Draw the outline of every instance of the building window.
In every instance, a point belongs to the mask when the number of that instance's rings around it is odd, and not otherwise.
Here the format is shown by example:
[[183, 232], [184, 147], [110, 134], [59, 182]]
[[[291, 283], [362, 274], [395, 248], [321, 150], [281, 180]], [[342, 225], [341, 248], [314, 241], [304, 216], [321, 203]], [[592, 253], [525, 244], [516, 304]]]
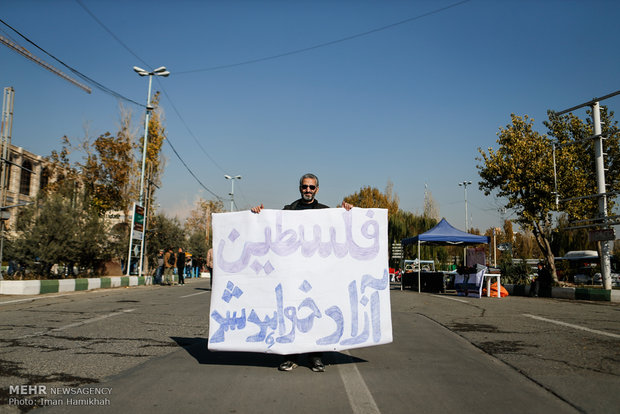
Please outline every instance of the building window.
[[[5, 166], [7, 170], [7, 176], [6, 180], [7, 188], [9, 191], [12, 191], [11, 180], [11, 176], [12, 164], [6, 163], [5, 162]], [[9, 155], [9, 160], [12, 161], [14, 161], [13, 153]]]
[[31, 178], [32, 164], [29, 160], [25, 160], [22, 164], [23, 169], [21, 170], [20, 185], [20, 194], [25, 195], [30, 195], [30, 188]]
[[39, 189], [42, 190], [46, 188], [49, 182], [49, 172], [48, 168], [43, 168], [41, 171], [40, 180], [40, 184]]

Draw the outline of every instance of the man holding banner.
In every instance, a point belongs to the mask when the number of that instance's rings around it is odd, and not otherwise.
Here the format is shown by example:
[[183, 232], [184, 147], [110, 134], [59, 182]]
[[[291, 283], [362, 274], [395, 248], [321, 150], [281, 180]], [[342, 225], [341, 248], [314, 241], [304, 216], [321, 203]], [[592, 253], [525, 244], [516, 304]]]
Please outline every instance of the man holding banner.
[[[301, 198], [284, 207], [283, 210], [297, 210], [320, 209], [330, 208], [329, 206], [319, 203], [315, 198], [319, 188], [319, 181], [317, 176], [311, 173], [307, 173], [300, 178], [299, 189]], [[281, 363], [278, 369], [282, 371], [290, 371], [298, 366], [299, 354], [285, 355], [285, 361]], [[309, 353], [311, 368], [314, 372], [324, 372], [325, 369], [322, 360], [322, 353], [318, 352]], [[251, 209], [252, 213], [259, 213], [264, 208], [262, 204]], [[353, 206], [343, 201], [341, 206], [349, 211]]]
[[307, 173], [300, 179], [299, 188], [301, 198], [288, 205], [282, 210], [264, 209], [262, 205], [246, 211], [213, 214], [213, 239], [214, 281], [210, 304], [208, 350], [215, 351], [253, 352], [284, 355], [286, 360], [279, 366], [280, 370], [289, 371], [297, 367], [300, 355], [306, 355], [310, 360], [309, 368], [316, 372], [325, 371], [321, 352], [333, 352], [391, 343], [392, 339], [388, 258], [387, 209], [375, 208], [353, 208], [349, 203], [342, 203], [342, 208], [329, 208], [316, 200], [319, 184], [317, 177]]

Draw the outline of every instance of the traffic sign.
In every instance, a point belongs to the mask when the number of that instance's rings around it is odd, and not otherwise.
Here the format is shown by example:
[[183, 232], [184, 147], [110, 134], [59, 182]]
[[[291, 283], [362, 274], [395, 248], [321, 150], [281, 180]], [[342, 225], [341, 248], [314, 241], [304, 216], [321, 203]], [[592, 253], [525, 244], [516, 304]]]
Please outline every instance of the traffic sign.
[[616, 239], [614, 229], [612, 228], [608, 228], [610, 229], [604, 229], [590, 230], [589, 233], [589, 241], [595, 241], [593, 242], [602, 241], [612, 241]]
[[141, 206], [137, 204], [135, 204], [133, 220], [134, 228], [135, 231], [143, 232], [144, 218], [144, 207]]
[[506, 251], [511, 250], [512, 246], [512, 244], [510, 243], [502, 243], [497, 246], [498, 250], [502, 251]]
[[143, 240], [144, 234], [144, 207], [134, 203], [134, 208], [132, 220], [132, 238], [138, 240]]
[[392, 245], [392, 249], [391, 251], [392, 255], [391, 255], [393, 259], [401, 259], [405, 256], [403, 256], [403, 252], [402, 245], [399, 243], [393, 243]]

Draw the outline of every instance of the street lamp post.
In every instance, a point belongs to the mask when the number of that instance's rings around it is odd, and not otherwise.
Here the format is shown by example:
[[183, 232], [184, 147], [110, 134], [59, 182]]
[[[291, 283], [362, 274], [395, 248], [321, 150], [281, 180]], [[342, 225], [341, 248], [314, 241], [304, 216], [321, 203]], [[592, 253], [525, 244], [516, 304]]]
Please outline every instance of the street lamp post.
[[[162, 66], [150, 72], [136, 66], [132, 69], [141, 76], [148, 76], [149, 78], [147, 100], [144, 131], [143, 144], [140, 185], [139, 196], [139, 203], [144, 209], [144, 181], [148, 139], [148, 127], [150, 114], [153, 108], [150, 101], [151, 94], [152, 80], [152, 76], [160, 76], [167, 77], [171, 73], [163, 66]], [[145, 240], [146, 236], [146, 227], [144, 227], [142, 234], [142, 240], [140, 248], [138, 275], [142, 276], [142, 270]], [[130, 236], [130, 243], [127, 274], [129, 275], [131, 263], [131, 249], [132, 239]]]
[[142, 205], [144, 194], [144, 181], [146, 157], [147, 151], [148, 131], [148, 127], [150, 114], [153, 108], [150, 103], [152, 80], [152, 76], [160, 76], [167, 77], [170, 73], [164, 66], [160, 67], [151, 72], [149, 72], [134, 65], [133, 70], [141, 76], [148, 76], [149, 78], [146, 111], [144, 132], [142, 160], [140, 186], [139, 201]]
[[465, 231], [468, 232], [468, 220], [467, 201], [467, 186], [472, 184], [472, 182], [470, 181], [464, 181], [460, 183], [457, 185], [465, 187], [464, 188], [464, 192], [465, 208]]
[[[464, 188], [465, 210], [465, 231], [468, 232], [468, 221], [467, 200], [467, 186], [472, 184], [472, 182], [470, 181], [464, 181], [460, 183], [459, 182], [459, 186], [463, 186]], [[463, 263], [466, 267], [467, 266], [466, 255], [467, 248], [465, 246], [464, 251]]]
[[231, 197], [231, 202], [230, 209], [231, 213], [233, 211], [234, 199], [234, 180], [236, 179], [240, 179], [243, 177], [239, 175], [235, 176], [233, 176], [225, 175], [225, 178], [231, 180], [231, 191], [229, 194]]

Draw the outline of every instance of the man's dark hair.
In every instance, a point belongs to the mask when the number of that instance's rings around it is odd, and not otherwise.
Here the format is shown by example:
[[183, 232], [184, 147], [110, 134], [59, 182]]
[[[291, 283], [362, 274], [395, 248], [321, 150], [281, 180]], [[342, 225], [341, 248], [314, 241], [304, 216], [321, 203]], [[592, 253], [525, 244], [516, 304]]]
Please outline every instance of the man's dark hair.
[[300, 178], [299, 185], [301, 186], [304, 179], [307, 178], [314, 179], [316, 183], [316, 186], [319, 187], [319, 181], [317, 176], [311, 173], [306, 173]]

